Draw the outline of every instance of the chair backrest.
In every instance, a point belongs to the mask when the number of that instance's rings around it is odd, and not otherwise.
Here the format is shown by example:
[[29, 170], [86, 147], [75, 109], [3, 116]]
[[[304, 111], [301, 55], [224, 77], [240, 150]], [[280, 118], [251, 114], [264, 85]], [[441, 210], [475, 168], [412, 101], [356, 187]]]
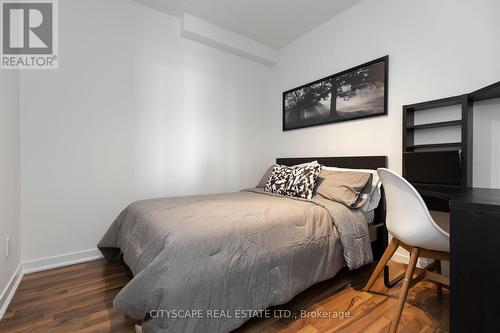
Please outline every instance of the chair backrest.
[[409, 245], [431, 250], [444, 251], [449, 251], [449, 234], [439, 227], [432, 218], [426, 205], [420, 195], [410, 183], [395, 173], [387, 169], [379, 168], [377, 172], [383, 184], [386, 197], [387, 212], [386, 225], [389, 232], [395, 237], [401, 241]]

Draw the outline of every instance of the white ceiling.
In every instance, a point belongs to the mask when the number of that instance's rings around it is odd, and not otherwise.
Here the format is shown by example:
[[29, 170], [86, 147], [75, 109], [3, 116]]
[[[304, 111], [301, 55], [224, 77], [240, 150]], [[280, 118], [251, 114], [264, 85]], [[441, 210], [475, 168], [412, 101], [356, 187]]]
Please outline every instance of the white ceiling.
[[178, 17], [185, 13], [192, 15], [275, 48], [281, 48], [296, 39], [362, 0], [135, 0], [140, 3]]

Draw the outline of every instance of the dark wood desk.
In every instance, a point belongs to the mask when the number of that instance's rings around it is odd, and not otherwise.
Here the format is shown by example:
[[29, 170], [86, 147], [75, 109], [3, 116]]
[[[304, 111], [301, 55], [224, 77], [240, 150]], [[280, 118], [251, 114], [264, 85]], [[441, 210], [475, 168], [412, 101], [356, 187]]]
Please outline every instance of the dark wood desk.
[[417, 189], [428, 205], [429, 209], [450, 212], [450, 333], [473, 332], [500, 332], [500, 313], [499, 309], [500, 293], [500, 190], [479, 188], [458, 189], [444, 186], [416, 185]]

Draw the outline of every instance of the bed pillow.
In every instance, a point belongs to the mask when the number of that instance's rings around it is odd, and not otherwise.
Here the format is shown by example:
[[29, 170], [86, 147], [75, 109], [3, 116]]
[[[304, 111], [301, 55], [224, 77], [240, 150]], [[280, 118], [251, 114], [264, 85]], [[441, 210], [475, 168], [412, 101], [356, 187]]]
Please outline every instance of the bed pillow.
[[268, 192], [282, 195], [286, 195], [287, 186], [292, 176], [293, 178], [292, 168], [282, 165], [274, 165], [271, 172], [270, 176], [264, 188], [264, 192]]
[[312, 161], [291, 166], [293, 167], [297, 167], [310, 166], [315, 166], [320, 165], [318, 161], [316, 160]]
[[373, 210], [377, 208], [381, 197], [381, 181], [377, 174], [376, 170], [366, 169], [353, 169], [333, 167], [325, 167], [324, 165], [323, 170], [332, 171], [351, 172], [370, 173], [372, 176], [371, 186], [367, 192], [360, 194], [367, 199], [365, 204], [360, 208], [365, 212]]
[[266, 185], [271, 175], [273, 169], [275, 165], [271, 165], [265, 172], [256, 187], [259, 188], [265, 188]]
[[350, 208], [357, 209], [365, 205], [368, 200], [368, 197], [363, 195], [371, 186], [372, 174], [359, 172], [347, 172], [322, 170], [319, 177], [318, 185], [316, 189], [316, 194], [330, 200], [341, 203]]
[[292, 167], [292, 176], [289, 180], [286, 191], [286, 195], [308, 199], [312, 199], [317, 180], [321, 171], [322, 166], [318, 163], [312, 164], [307, 164], [303, 166], [298, 166]]
[[270, 177], [264, 189], [267, 192], [307, 199], [312, 199], [317, 180], [321, 170], [321, 165], [317, 163], [315, 164], [310, 164], [302, 166], [297, 166], [289, 167], [281, 165], [275, 165], [272, 170]]
[[[276, 164], [273, 164], [266, 170], [256, 187], [257, 188], [265, 188], [266, 185], [271, 175], [273, 168]], [[293, 167], [298, 167], [312, 165], [318, 165], [320, 164], [316, 161], [311, 161], [313, 162], [304, 163], [292, 166]]]

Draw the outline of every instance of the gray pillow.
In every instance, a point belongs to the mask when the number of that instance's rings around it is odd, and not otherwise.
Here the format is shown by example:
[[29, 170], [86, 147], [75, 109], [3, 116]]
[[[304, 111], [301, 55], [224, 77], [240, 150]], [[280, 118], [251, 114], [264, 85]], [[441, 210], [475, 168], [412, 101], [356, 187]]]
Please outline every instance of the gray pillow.
[[276, 165], [271, 165], [265, 172], [256, 187], [259, 188], [265, 188], [266, 185], [271, 175], [273, 168]]
[[341, 203], [350, 208], [359, 208], [363, 206], [368, 198], [368, 196], [363, 195], [370, 186], [371, 185], [372, 175], [368, 173], [357, 172], [331, 171], [323, 170], [320, 174], [320, 182], [316, 189], [316, 194], [321, 196], [327, 199]]

